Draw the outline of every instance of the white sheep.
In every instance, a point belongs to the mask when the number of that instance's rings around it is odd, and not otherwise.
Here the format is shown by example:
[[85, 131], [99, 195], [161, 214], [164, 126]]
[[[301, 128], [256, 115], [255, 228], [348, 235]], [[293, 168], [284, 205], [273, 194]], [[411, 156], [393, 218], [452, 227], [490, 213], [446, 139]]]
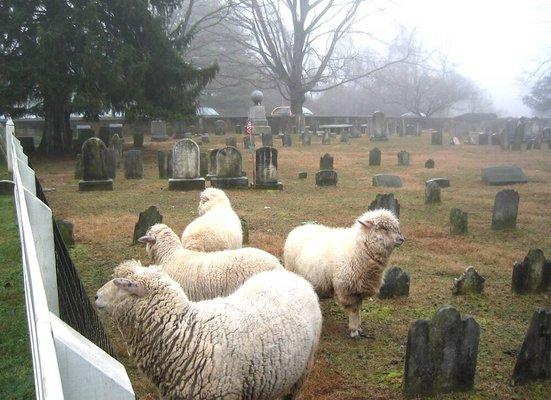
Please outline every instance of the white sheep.
[[207, 188], [200, 195], [200, 200], [198, 210], [199, 217], [194, 220], [184, 229], [181, 239], [183, 246], [188, 249], [200, 251], [209, 252], [230, 249], [242, 248], [242, 227], [240, 219], [233, 209], [227, 196], [224, 191], [214, 188]]
[[310, 282], [320, 297], [332, 297], [335, 293], [338, 300], [348, 312], [350, 336], [357, 339], [362, 336], [360, 311], [363, 299], [376, 293], [380, 283], [381, 275], [394, 248], [402, 244], [404, 239], [400, 232], [398, 220], [391, 211], [384, 209], [365, 212], [350, 228], [332, 228], [321, 225], [308, 224], [298, 227], [291, 231], [286, 240], [284, 248], [284, 265], [288, 270], [298, 273]]
[[126, 343], [130, 354], [140, 368], [158, 387], [163, 399], [259, 399], [295, 399], [311, 367], [321, 331], [322, 317], [316, 294], [310, 284], [300, 277], [283, 269], [260, 273], [249, 279], [233, 295], [200, 302], [191, 302], [180, 286], [165, 273], [156, 267], [142, 267], [138, 261], [125, 261], [115, 269], [115, 278], [106, 284], [97, 292], [95, 304], [101, 310], [111, 315]]
[[272, 255], [262, 250], [254, 248], [244, 248], [206, 253], [182, 248], [182, 244], [174, 231], [164, 224], [155, 224], [147, 231], [146, 235], [138, 239], [141, 243], [146, 243], [146, 249], [152, 263], [161, 266], [165, 272], [179, 283], [191, 300], [196, 301], [229, 295], [239, 287], [250, 277], [259, 272], [283, 268], [278, 259]]

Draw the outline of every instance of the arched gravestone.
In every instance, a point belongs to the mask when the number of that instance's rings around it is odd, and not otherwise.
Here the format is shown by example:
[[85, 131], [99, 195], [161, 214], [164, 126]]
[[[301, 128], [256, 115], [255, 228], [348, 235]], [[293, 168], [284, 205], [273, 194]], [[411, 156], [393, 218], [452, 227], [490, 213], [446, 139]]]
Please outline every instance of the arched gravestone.
[[168, 134], [167, 136], [166, 122], [161, 120], [154, 120], [156, 121], [151, 121], [151, 140], [154, 141], [167, 141], [169, 138]]
[[369, 151], [369, 166], [380, 166], [381, 164], [381, 151], [376, 147]]
[[109, 142], [109, 149], [111, 149], [115, 151], [116, 155], [116, 161], [117, 167], [121, 167], [120, 166], [123, 156], [123, 140], [118, 134], [114, 134], [110, 137]]
[[244, 189], [248, 188], [248, 178], [242, 175], [242, 156], [238, 149], [234, 147], [226, 147], [219, 150], [216, 154], [216, 176], [211, 176], [211, 185], [214, 187], [224, 189], [239, 188]]
[[404, 150], [403, 150], [398, 153], [397, 152], [398, 165], [401, 166], [409, 166], [410, 164], [410, 153]]
[[336, 186], [338, 181], [338, 175], [336, 171], [334, 170], [319, 170], [316, 174], [315, 176], [316, 186], [324, 187], [325, 186]]
[[283, 186], [281, 182], [278, 181], [277, 171], [278, 165], [278, 152], [276, 148], [270, 147], [262, 147], [256, 150], [255, 165], [255, 170], [256, 172], [254, 189], [271, 189], [282, 190]]
[[371, 135], [371, 140], [387, 140], [388, 138], [387, 132], [386, 128], [387, 128], [385, 116], [382, 111], [377, 111], [372, 114], [373, 127], [373, 131]]
[[390, 210], [398, 219], [400, 216], [400, 205], [397, 199], [395, 199], [393, 192], [388, 194], [377, 194], [375, 200], [369, 205], [368, 210], [385, 209]]
[[83, 179], [79, 183], [79, 191], [108, 190], [113, 190], [113, 183], [112, 179], [109, 179], [106, 167], [106, 151], [107, 149], [104, 143], [98, 138], [93, 137], [88, 139], [83, 143], [81, 152], [82, 172]]
[[208, 153], [208, 161], [209, 159], [208, 168], [208, 173], [206, 179], [209, 180], [214, 176], [216, 176], [217, 169], [217, 165], [216, 156], [219, 150], [218, 148], [213, 148], [215, 149], [210, 149]]
[[225, 124], [224, 120], [216, 120], [215, 123], [215, 135], [224, 135], [225, 131]]
[[330, 170], [334, 169], [334, 159], [329, 153], [325, 153], [320, 159], [319, 168], [321, 170]]
[[125, 179], [143, 179], [143, 164], [141, 150], [127, 150], [124, 154]]
[[205, 179], [200, 176], [200, 152], [199, 147], [192, 139], [184, 139], [177, 142], [174, 146], [172, 154], [172, 172], [173, 178], [169, 179], [169, 190], [203, 190], [205, 187]]
[[492, 229], [496, 230], [516, 228], [516, 223], [518, 211], [519, 199], [519, 195], [517, 191], [510, 189], [504, 190], [497, 193], [495, 198], [492, 219]]

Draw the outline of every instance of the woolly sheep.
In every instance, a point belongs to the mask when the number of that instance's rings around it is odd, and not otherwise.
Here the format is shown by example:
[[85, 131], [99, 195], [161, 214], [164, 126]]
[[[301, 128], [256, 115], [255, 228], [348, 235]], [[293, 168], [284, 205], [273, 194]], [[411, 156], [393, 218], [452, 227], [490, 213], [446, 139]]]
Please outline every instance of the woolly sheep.
[[146, 235], [140, 238], [139, 242], [146, 243], [146, 249], [153, 264], [160, 265], [166, 273], [178, 282], [191, 300], [196, 301], [209, 299], [230, 294], [243, 284], [248, 278], [259, 272], [283, 268], [278, 259], [272, 255], [262, 250], [254, 248], [245, 248], [207, 253], [184, 249], [177, 235], [167, 226], [163, 224], [155, 224], [147, 231]]
[[242, 248], [242, 226], [239, 218], [233, 209], [227, 196], [224, 191], [214, 188], [207, 188], [200, 195], [200, 200], [198, 210], [199, 217], [190, 223], [183, 232], [181, 238], [184, 248], [192, 250], [208, 252], [230, 249]]
[[365, 212], [350, 228], [332, 228], [321, 225], [308, 224], [298, 227], [291, 231], [286, 240], [284, 248], [284, 263], [286, 268], [306, 278], [313, 286], [320, 297], [332, 297], [335, 293], [338, 300], [348, 313], [350, 336], [357, 339], [362, 336], [360, 311], [362, 302], [365, 297], [374, 295], [380, 283], [381, 275], [394, 248], [403, 244], [404, 238], [400, 232], [398, 220], [391, 211], [384, 209]]
[[200, 302], [191, 302], [180, 286], [157, 267], [142, 267], [138, 261], [125, 261], [115, 269], [115, 278], [106, 284], [97, 292], [95, 304], [101, 310], [111, 315], [138, 366], [158, 387], [163, 399], [273, 399], [278, 398], [295, 399], [309, 371], [320, 336], [322, 317], [316, 294], [310, 284], [300, 277], [283, 269], [260, 273], [247, 280], [233, 295]]

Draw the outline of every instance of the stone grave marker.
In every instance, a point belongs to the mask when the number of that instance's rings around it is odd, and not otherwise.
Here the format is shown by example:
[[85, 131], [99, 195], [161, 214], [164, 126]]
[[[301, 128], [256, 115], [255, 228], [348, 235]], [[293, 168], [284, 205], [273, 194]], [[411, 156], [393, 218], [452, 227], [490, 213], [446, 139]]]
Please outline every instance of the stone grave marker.
[[369, 166], [380, 166], [381, 164], [381, 151], [376, 147], [369, 151]]
[[210, 143], [210, 138], [208, 133], [205, 133], [201, 135], [201, 142], [202, 144], [206, 144]]
[[178, 140], [186, 138], [185, 135], [186, 125], [185, 127], [185, 122], [181, 120], [177, 120], [172, 123], [172, 127], [173, 139]]
[[522, 169], [517, 166], [512, 165], [508, 166], [489, 166], [482, 169], [482, 181], [487, 185], [507, 185], [519, 183], [524, 183], [528, 182], [528, 181]]
[[501, 135], [497, 133], [492, 133], [490, 137], [491, 145], [501, 145]]
[[157, 142], [166, 141], [170, 138], [167, 134], [166, 122], [161, 120], [153, 120], [155, 121], [151, 121], [151, 128], [150, 126], [151, 132], [151, 140]]
[[427, 396], [458, 391], [468, 391], [473, 389], [477, 362], [480, 327], [473, 317], [469, 316], [461, 317], [458, 311], [451, 306], [447, 305], [439, 309], [431, 321], [419, 320], [413, 323], [409, 330], [406, 349], [404, 380], [404, 394], [409, 398], [419, 396]]
[[106, 148], [104, 151], [105, 155], [104, 158], [105, 162], [105, 166], [108, 178], [111, 179], [115, 179], [116, 177], [117, 165], [118, 158], [116, 149], [112, 148]]
[[517, 191], [510, 189], [506, 189], [497, 193], [495, 198], [492, 219], [492, 229], [496, 230], [516, 228], [516, 223], [518, 211], [519, 199], [519, 195]]
[[254, 149], [255, 147], [255, 135], [245, 135], [243, 138], [243, 144], [245, 149]]
[[237, 147], [237, 138], [234, 136], [230, 136], [232, 137], [227, 137], [225, 141], [226, 146]]
[[338, 175], [336, 171], [334, 170], [319, 170], [316, 174], [315, 178], [316, 184], [316, 186], [322, 187], [329, 186], [336, 186], [338, 181]]
[[175, 143], [172, 154], [172, 159], [173, 177], [169, 179], [169, 190], [181, 190], [185, 191], [192, 190], [203, 190], [205, 187], [205, 179], [200, 176], [200, 153], [199, 146], [192, 139], [182, 139]]
[[143, 164], [141, 150], [127, 150], [124, 154], [125, 179], [143, 179]]
[[395, 199], [393, 192], [388, 194], [377, 194], [375, 200], [369, 205], [368, 210], [385, 209], [389, 210], [394, 213], [394, 214], [398, 219], [400, 216], [400, 205], [397, 199]]
[[141, 132], [134, 132], [133, 135], [133, 147], [139, 148], [143, 147], [144, 137], [143, 133]]
[[380, 286], [378, 295], [379, 299], [387, 299], [402, 296], [409, 296], [410, 280], [410, 275], [399, 266], [393, 266], [384, 270], [382, 281], [382, 285]]
[[106, 190], [113, 190], [113, 180], [108, 177], [106, 166], [106, 148], [104, 143], [98, 138], [93, 137], [87, 140], [83, 143], [81, 152], [83, 171], [83, 179], [79, 183], [79, 191]]
[[273, 136], [271, 132], [263, 132], [261, 136], [262, 144], [263, 147], [273, 147]]
[[322, 145], [329, 145], [331, 142], [331, 135], [329, 130], [327, 129], [325, 129], [322, 134]]
[[285, 147], [292, 147], [292, 138], [290, 134], [291, 133], [285, 132], [281, 138], [282, 138], [282, 146]]
[[256, 150], [255, 159], [255, 169], [256, 171], [254, 189], [265, 189], [282, 190], [283, 186], [281, 182], [278, 181], [277, 171], [278, 167], [278, 152], [276, 148], [272, 147], [262, 147]]
[[123, 128], [123, 124], [117, 123], [113, 123], [108, 125], [108, 128], [110, 132], [110, 136], [112, 136], [116, 134], [124, 141]]
[[304, 146], [310, 146], [311, 144], [311, 136], [309, 132], [307, 131], [306, 131], [301, 134], [301, 144]]
[[452, 208], [450, 212], [450, 232], [453, 234], [466, 234], [468, 231], [468, 213], [461, 210], [457, 208]]
[[103, 143], [107, 145], [109, 142], [110, 141], [111, 133], [108, 127], [109, 126], [100, 126], [99, 129], [98, 136], [100, 140], [102, 140]]
[[340, 143], [349, 144], [350, 142], [350, 135], [348, 131], [343, 129], [343, 130], [340, 135]]
[[158, 210], [157, 207], [152, 205], [147, 209], [139, 214], [139, 219], [135, 225], [132, 244], [137, 244], [140, 237], [145, 236], [149, 228], [154, 225], [158, 223], [162, 223], [163, 217]]
[[425, 191], [425, 204], [437, 204], [441, 202], [441, 189], [439, 185], [435, 182], [429, 182], [426, 184]]
[[79, 180], [83, 178], [83, 173], [82, 158], [80, 153], [76, 155], [75, 171], [74, 178]]
[[375, 111], [372, 116], [373, 127], [373, 131], [370, 138], [372, 140], [388, 140], [388, 136], [385, 115], [382, 111]]
[[247, 220], [243, 217], [239, 217], [240, 219], [242, 230], [242, 241], [243, 245], [245, 245], [249, 244], [249, 224]]
[[242, 125], [238, 124], [236, 124], [235, 127], [235, 134], [237, 135], [241, 135], [243, 134]]
[[119, 134], [115, 134], [110, 137], [109, 144], [109, 149], [111, 149], [115, 150], [117, 167], [120, 167], [122, 159], [123, 159], [123, 142], [122, 138], [117, 135]]
[[208, 156], [206, 152], [201, 152], [200, 155], [200, 176], [204, 178], [208, 175]]
[[159, 179], [165, 179], [172, 178], [172, 150], [158, 150], [157, 153], [158, 159], [158, 163]]
[[512, 290], [518, 294], [523, 294], [537, 292], [545, 292], [551, 285], [551, 260], [546, 260], [542, 250], [538, 249], [531, 249], [522, 262], [514, 263], [512, 277]]
[[452, 290], [452, 294], [457, 295], [464, 295], [469, 293], [476, 294], [480, 294], [483, 292], [485, 284], [485, 278], [481, 276], [478, 272], [473, 266], [469, 266], [459, 278], [454, 278]]
[[449, 188], [450, 186], [450, 182], [448, 178], [440, 177], [438, 178], [434, 178], [426, 181], [426, 185], [432, 182], [436, 183], [440, 188]]
[[234, 188], [239, 189], [248, 189], [248, 178], [242, 175], [242, 156], [238, 149], [233, 147], [226, 147], [219, 150], [216, 154], [216, 176], [211, 176], [210, 180], [212, 187], [223, 189], [230, 189]]
[[487, 133], [479, 133], [478, 136], [478, 144], [481, 145], [488, 145], [489, 141], [489, 138]]
[[409, 166], [410, 164], [410, 153], [406, 151], [402, 150], [397, 155], [398, 161], [398, 165], [401, 166]]
[[443, 136], [441, 131], [432, 131], [431, 136], [431, 145], [442, 145], [443, 143]]
[[373, 176], [372, 181], [373, 186], [378, 187], [390, 187], [399, 188], [403, 186], [401, 178], [399, 176], [391, 174], [378, 174]]
[[329, 153], [325, 153], [320, 159], [319, 168], [321, 170], [330, 170], [334, 169], [334, 159]]
[[92, 137], [94, 137], [94, 132], [90, 125], [77, 125], [76, 128], [76, 141], [74, 145], [74, 148], [80, 150], [82, 146], [83, 143], [88, 139]]
[[209, 165], [207, 179], [209, 181], [212, 176], [216, 176], [217, 166], [216, 155], [219, 150], [220, 149], [216, 148], [214, 149], [210, 149], [208, 155], [209, 161]]
[[308, 175], [309, 174], [305, 171], [300, 171], [298, 174], [298, 178], [301, 179], [307, 179]]
[[435, 161], [432, 159], [428, 159], [425, 163], [425, 168], [429, 169], [433, 169], [435, 166]]
[[225, 124], [224, 120], [220, 120], [220, 119], [215, 121], [215, 135], [219, 135], [220, 136], [225, 134]]

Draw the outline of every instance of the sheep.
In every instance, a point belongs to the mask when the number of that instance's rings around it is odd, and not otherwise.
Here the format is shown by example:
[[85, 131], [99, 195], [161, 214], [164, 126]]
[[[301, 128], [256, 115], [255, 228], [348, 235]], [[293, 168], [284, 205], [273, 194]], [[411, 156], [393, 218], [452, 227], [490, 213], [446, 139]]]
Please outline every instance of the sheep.
[[114, 278], [97, 291], [95, 303], [97, 308], [111, 316], [126, 343], [129, 353], [143, 373], [147, 375], [159, 389], [163, 399], [273, 399], [278, 398], [295, 399], [310, 370], [320, 335], [322, 318], [317, 297], [311, 285], [301, 277], [283, 269], [259, 273], [249, 279], [232, 295], [199, 302], [192, 302], [179, 285], [157, 266], [142, 267], [139, 261], [125, 261], [115, 269]]
[[198, 210], [199, 217], [192, 221], [184, 230], [181, 237], [182, 244], [186, 249], [208, 252], [230, 249], [237, 249], [242, 247], [242, 227], [240, 219], [232, 208], [229, 200], [224, 191], [214, 188], [207, 188], [200, 195], [200, 200]]
[[196, 301], [209, 299], [219, 296], [227, 296], [243, 284], [248, 278], [256, 273], [276, 269], [284, 269], [276, 257], [262, 250], [254, 248], [245, 248], [207, 253], [185, 249], [174, 231], [164, 224], [155, 224], [147, 231], [146, 235], [137, 240], [146, 244], [146, 250], [152, 263], [161, 266], [165, 272], [179, 283], [191, 300]]
[[348, 313], [350, 337], [355, 338], [364, 337], [361, 325], [360, 309], [364, 298], [375, 294], [380, 282], [381, 275], [394, 248], [400, 246], [405, 240], [400, 231], [398, 220], [390, 210], [378, 209], [364, 213], [350, 228], [332, 228], [321, 225], [308, 224], [296, 228], [289, 233], [284, 246], [284, 267], [302, 276], [310, 282], [320, 297], [332, 297], [336, 294], [338, 300]]

